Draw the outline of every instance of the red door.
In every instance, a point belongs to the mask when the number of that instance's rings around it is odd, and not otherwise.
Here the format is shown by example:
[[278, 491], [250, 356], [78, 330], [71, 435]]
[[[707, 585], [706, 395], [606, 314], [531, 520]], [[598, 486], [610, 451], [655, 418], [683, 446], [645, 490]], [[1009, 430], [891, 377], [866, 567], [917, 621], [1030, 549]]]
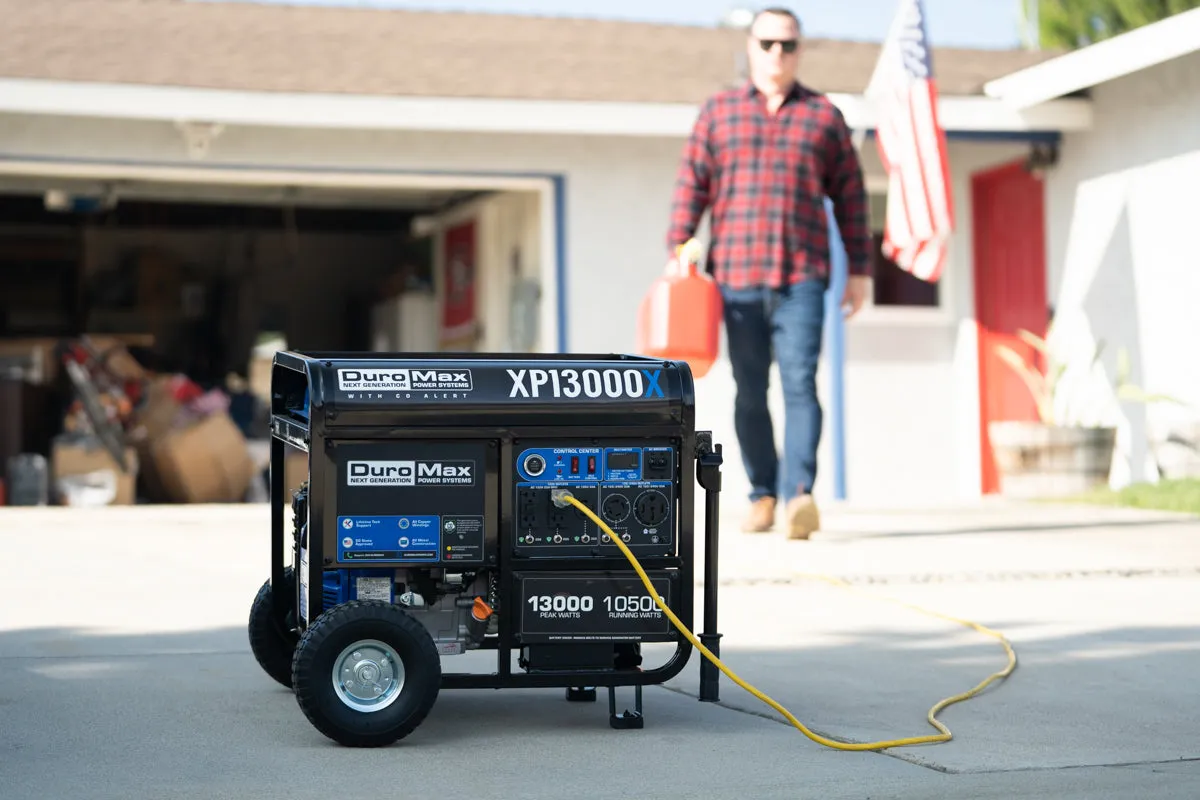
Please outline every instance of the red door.
[[1026, 385], [996, 354], [996, 346], [1004, 343], [1031, 360], [1037, 353], [1015, 335], [1023, 328], [1041, 337], [1046, 333], [1048, 318], [1044, 225], [1044, 185], [1018, 162], [972, 175], [975, 303], [979, 350], [979, 383], [983, 493], [997, 492], [999, 485], [988, 433], [988, 423], [993, 420], [1038, 420], [1036, 405]]
[[446, 230], [444, 236], [443, 287], [441, 346], [443, 350], [473, 351], [477, 341], [476, 306], [477, 269], [476, 246], [476, 225], [473, 219]]

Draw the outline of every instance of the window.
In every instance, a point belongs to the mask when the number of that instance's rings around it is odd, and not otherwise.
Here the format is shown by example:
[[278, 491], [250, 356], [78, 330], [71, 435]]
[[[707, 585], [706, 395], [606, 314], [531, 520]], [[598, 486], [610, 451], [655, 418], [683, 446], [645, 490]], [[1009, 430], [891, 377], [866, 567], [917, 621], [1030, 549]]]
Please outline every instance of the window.
[[886, 193], [871, 192], [868, 197], [870, 223], [873, 241], [874, 263], [873, 302], [876, 307], [924, 307], [935, 308], [939, 306], [939, 294], [940, 284], [927, 282], [910, 274], [885, 257], [882, 252], [883, 231], [886, 208]]

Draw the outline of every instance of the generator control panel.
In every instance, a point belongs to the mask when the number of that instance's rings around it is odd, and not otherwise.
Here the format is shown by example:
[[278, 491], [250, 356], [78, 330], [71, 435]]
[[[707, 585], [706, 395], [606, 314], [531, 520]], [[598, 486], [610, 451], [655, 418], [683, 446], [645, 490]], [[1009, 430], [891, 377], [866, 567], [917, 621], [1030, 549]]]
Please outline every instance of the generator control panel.
[[674, 555], [676, 547], [677, 454], [670, 442], [609, 442], [581, 444], [569, 442], [520, 442], [514, 449], [514, 553], [520, 558], [609, 556], [621, 553], [603, 530], [577, 508], [558, 508], [551, 500], [551, 489], [566, 488], [606, 523], [638, 555]]

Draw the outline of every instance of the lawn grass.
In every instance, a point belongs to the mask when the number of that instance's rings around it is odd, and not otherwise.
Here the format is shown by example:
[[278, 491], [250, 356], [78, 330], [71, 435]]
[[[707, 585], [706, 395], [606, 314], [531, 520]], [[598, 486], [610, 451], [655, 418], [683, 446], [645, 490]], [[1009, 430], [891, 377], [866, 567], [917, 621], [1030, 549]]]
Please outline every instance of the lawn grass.
[[1164, 480], [1155, 484], [1147, 483], [1136, 483], [1119, 490], [1100, 489], [1069, 499], [1076, 502], [1196, 514], [1200, 516], [1200, 479], [1190, 478], [1174, 480]]

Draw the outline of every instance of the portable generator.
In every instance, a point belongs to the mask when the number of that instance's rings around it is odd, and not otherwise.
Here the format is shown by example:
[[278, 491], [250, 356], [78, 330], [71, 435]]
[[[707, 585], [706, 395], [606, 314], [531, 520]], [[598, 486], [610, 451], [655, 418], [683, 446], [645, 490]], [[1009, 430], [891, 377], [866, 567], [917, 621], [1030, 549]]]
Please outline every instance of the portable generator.
[[[615, 729], [643, 727], [642, 686], [664, 683], [682, 672], [693, 649], [645, 587], [652, 583], [660, 601], [690, 633], [694, 624], [696, 483], [705, 493], [702, 646], [717, 654], [717, 560], [721, 451], [709, 432], [696, 431], [693, 377], [686, 363], [624, 355], [560, 355], [311, 353], [277, 352], [271, 372], [270, 576], [253, 601], [248, 624], [251, 649], [266, 674], [294, 691], [303, 713], [317, 730], [344, 746], [385, 746], [408, 735], [426, 718], [442, 688], [562, 688], [568, 701], [595, 701], [597, 687], [607, 687], [610, 723]], [[494, 672], [451, 672], [441, 659], [474, 650], [496, 650]], [[307, 453], [307, 480], [285, 497], [285, 451], [289, 445]], [[701, 660], [699, 698], [718, 701], [718, 669]], [[663, 666], [643, 668], [644, 643], [676, 643]], [[617, 688], [632, 687], [634, 708], [617, 714]], [[599, 518], [623, 541], [620, 548], [597, 523]], [[289, 500], [293, 517], [290, 540], [284, 527]], [[569, 494], [597, 518], [562, 500]]]

